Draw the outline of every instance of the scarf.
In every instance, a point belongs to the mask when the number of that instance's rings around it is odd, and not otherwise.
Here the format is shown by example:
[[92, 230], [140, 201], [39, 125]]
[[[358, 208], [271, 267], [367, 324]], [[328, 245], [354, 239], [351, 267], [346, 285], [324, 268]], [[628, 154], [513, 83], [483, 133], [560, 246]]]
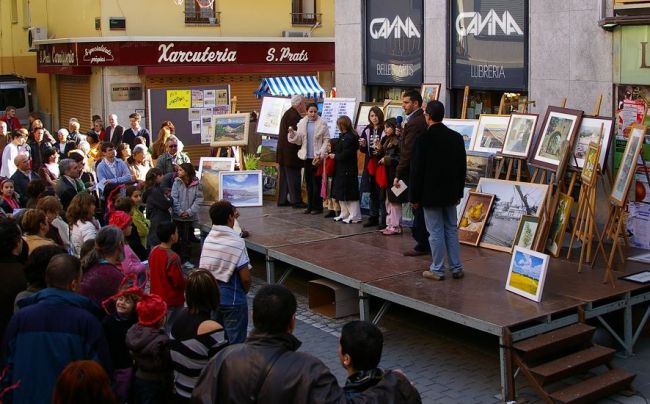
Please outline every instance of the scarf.
[[213, 225], [211, 230], [205, 240], [200, 260], [199, 268], [209, 270], [217, 280], [225, 283], [229, 281], [232, 275], [236, 269], [243, 251], [246, 249], [245, 242], [232, 228], [225, 226]]

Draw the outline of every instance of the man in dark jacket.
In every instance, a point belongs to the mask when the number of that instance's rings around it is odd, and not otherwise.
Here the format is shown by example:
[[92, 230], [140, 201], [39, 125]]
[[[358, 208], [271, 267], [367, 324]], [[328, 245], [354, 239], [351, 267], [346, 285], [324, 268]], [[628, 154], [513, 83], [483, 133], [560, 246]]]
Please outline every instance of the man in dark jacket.
[[289, 143], [288, 138], [289, 127], [297, 130], [297, 125], [301, 118], [301, 114], [304, 109], [303, 97], [299, 95], [294, 95], [291, 99], [291, 107], [284, 114], [280, 123], [279, 134], [277, 146], [276, 161], [279, 165], [280, 183], [280, 187], [278, 201], [278, 206], [286, 206], [293, 204], [294, 208], [306, 208], [307, 206], [302, 202], [301, 189], [301, 168], [305, 163], [297, 157], [301, 146], [295, 144]]
[[[399, 188], [399, 181], [401, 180], [409, 186], [409, 178], [411, 174], [411, 167], [412, 157], [415, 152], [415, 146], [417, 139], [427, 131], [427, 125], [422, 108], [422, 98], [420, 93], [415, 90], [409, 90], [403, 96], [403, 106], [406, 116], [403, 128], [400, 137], [400, 157], [393, 183], [394, 186]], [[404, 253], [405, 256], [415, 256], [426, 255], [430, 253], [430, 249], [428, 239], [429, 235], [425, 226], [423, 212], [421, 208], [413, 208], [414, 219], [412, 231], [412, 235], [416, 242], [415, 248]]]
[[118, 124], [118, 118], [116, 114], [110, 114], [108, 117], [109, 125], [105, 129], [105, 139], [113, 143], [116, 147], [123, 142], [124, 127]]
[[135, 141], [136, 137], [143, 137], [145, 140], [147, 148], [150, 146], [151, 140], [151, 136], [149, 131], [145, 128], [140, 127], [141, 118], [140, 114], [136, 112], [129, 115], [130, 127], [124, 131], [123, 135], [122, 142], [126, 143], [130, 145], [131, 149], [135, 149]]
[[90, 300], [76, 293], [81, 281], [81, 272], [79, 259], [67, 254], [59, 254], [52, 258], [46, 269], [46, 280], [48, 287], [23, 300], [23, 308], [15, 314], [8, 325], [3, 345], [3, 359], [8, 368], [7, 379], [10, 385], [20, 381], [20, 387], [11, 392], [12, 398], [9, 402], [24, 403], [42, 403], [51, 402], [53, 390], [58, 376], [69, 363], [79, 360], [96, 360], [109, 372], [109, 360], [108, 347], [100, 321], [92, 314], [93, 304]]
[[60, 161], [59, 164], [60, 175], [55, 184], [55, 193], [59, 198], [65, 211], [66, 211], [72, 200], [79, 192], [85, 191], [85, 187], [83, 183], [80, 179], [81, 169], [80, 165], [73, 159], [68, 158]]
[[27, 201], [28, 201], [27, 188], [30, 182], [41, 178], [37, 173], [30, 169], [30, 160], [28, 155], [24, 154], [19, 154], [14, 160], [17, 170], [10, 178], [14, 183], [14, 189], [19, 195], [19, 202], [21, 207], [26, 207]]
[[43, 164], [47, 163], [47, 161], [43, 161], [46, 151], [52, 148], [52, 145], [48, 142], [44, 140], [45, 129], [41, 126], [33, 128], [33, 140], [29, 141], [28, 143], [31, 149], [31, 170], [37, 173]]
[[449, 268], [455, 280], [463, 277], [462, 264], [460, 260], [460, 247], [458, 239], [456, 207], [463, 195], [466, 171], [466, 156], [463, 139], [461, 135], [445, 126], [442, 122], [444, 115], [444, 105], [438, 101], [430, 101], [426, 108], [425, 115], [430, 126], [426, 134], [417, 139], [412, 164], [410, 188], [410, 200], [414, 209], [423, 208], [426, 227], [430, 235], [429, 240], [433, 261], [429, 270], [422, 272], [426, 279], [445, 280], [444, 261], [446, 254]]

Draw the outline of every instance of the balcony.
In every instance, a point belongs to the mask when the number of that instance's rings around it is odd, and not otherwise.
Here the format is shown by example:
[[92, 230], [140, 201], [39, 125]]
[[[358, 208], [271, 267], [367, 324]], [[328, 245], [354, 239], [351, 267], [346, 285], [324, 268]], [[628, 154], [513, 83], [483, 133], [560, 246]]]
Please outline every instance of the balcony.
[[291, 13], [292, 25], [299, 25], [312, 26], [321, 23], [322, 17], [322, 13]]
[[203, 26], [207, 25], [212, 26], [220, 26], [221, 17], [220, 19], [221, 12], [217, 12], [210, 8], [199, 8], [195, 10], [185, 10], [185, 25], [199, 25]]

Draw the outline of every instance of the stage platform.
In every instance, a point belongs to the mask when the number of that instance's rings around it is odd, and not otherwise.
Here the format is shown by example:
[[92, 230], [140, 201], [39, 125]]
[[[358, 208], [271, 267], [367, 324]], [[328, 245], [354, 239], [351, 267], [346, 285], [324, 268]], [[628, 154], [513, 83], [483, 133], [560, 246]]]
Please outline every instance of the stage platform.
[[[404, 306], [494, 335], [498, 337], [501, 369], [502, 397], [510, 399], [514, 398], [514, 384], [509, 347], [514, 342], [590, 318], [597, 318], [622, 346], [627, 354], [632, 354], [634, 344], [650, 314], [650, 286], [617, 279], [614, 287], [602, 283], [604, 271], [602, 257], [595, 269], [584, 265], [582, 273], [577, 273], [577, 263], [561, 259], [551, 259], [541, 303], [537, 303], [506, 291], [505, 287], [511, 256], [505, 253], [462, 245], [461, 254], [465, 272], [464, 279], [455, 280], [450, 277], [442, 282], [425, 279], [421, 274], [430, 265], [430, 256], [406, 257], [401, 254], [412, 248], [414, 243], [408, 230], [402, 236], [384, 236], [372, 228], [363, 228], [361, 224], [342, 224], [318, 215], [307, 215], [295, 209], [266, 204], [262, 207], [240, 209], [240, 223], [251, 234], [246, 240], [247, 248], [265, 255], [267, 282], [282, 282], [291, 274], [291, 268], [276, 279], [275, 262], [281, 262], [359, 290], [360, 319], [379, 322], [392, 303]], [[621, 336], [606, 321], [603, 315], [621, 310], [623, 321], [623, 331]], [[615, 277], [648, 269], [647, 265], [627, 261], [616, 273]], [[642, 305], [646, 310], [635, 331], [631, 311], [634, 305]], [[383, 303], [374, 318], [370, 317], [369, 298], [381, 299]], [[210, 221], [205, 206], [200, 219], [202, 232], [210, 231]]]

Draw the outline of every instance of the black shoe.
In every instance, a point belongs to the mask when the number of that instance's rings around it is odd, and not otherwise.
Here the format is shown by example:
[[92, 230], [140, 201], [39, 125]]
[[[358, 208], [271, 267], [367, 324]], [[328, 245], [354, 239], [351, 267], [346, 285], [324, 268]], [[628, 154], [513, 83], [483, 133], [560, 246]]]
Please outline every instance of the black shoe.
[[281, 203], [277, 203], [277, 206], [280, 207], [285, 207], [290, 206], [292, 205], [288, 202], [285, 202]]
[[300, 202], [293, 205], [294, 210], [295, 209], [306, 209], [307, 207], [308, 206], [304, 203]]
[[323, 210], [322, 209], [318, 210], [318, 209], [316, 210], [312, 210], [311, 214], [313, 215], [322, 214], [323, 212]]
[[374, 217], [372, 216], [368, 218], [368, 219], [363, 225], [363, 227], [370, 227], [377, 226], [379, 223], [378, 217]]
[[332, 218], [336, 216], [338, 214], [335, 211], [331, 210], [329, 210], [327, 214], [323, 216], [326, 218]]
[[305, 214], [311, 214], [312, 212], [312, 210], [308, 208], [309, 209], [306, 209], [302, 212]]
[[192, 243], [199, 243], [202, 241], [193, 234], [191, 236], [190, 234], [189, 241]]

